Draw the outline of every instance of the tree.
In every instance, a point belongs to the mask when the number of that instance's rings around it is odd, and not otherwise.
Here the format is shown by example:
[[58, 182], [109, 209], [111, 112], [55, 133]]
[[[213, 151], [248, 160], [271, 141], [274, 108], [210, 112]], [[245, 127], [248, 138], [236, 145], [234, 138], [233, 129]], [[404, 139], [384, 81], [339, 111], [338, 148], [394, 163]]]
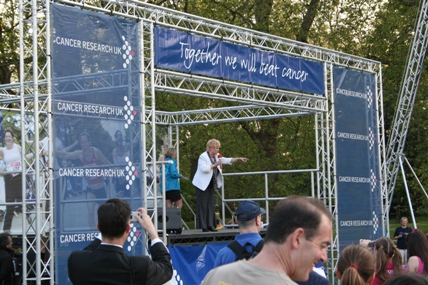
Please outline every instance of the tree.
[[[388, 134], [393, 117], [400, 84], [413, 31], [419, 0], [347, 0], [343, 1], [333, 0], [266, 0], [151, 0], [150, 3], [231, 24], [331, 49], [377, 60], [383, 63], [382, 73], [385, 117], [385, 128]], [[180, 129], [180, 142], [183, 170], [190, 172], [191, 162], [204, 148], [207, 139], [217, 137], [222, 143], [222, 150], [227, 154], [249, 156], [251, 162], [247, 165], [238, 165], [234, 170], [246, 169], [262, 170], [301, 168], [310, 168], [314, 166], [315, 153], [314, 136], [314, 117], [302, 117], [237, 123], [227, 125], [211, 125], [193, 126]], [[3, 16], [0, 21], [0, 84], [18, 80], [18, 68], [19, 64], [16, 8], [17, 0], [4, 0], [0, 7]], [[407, 141], [406, 153], [410, 161], [414, 161], [417, 172], [422, 175], [422, 183], [428, 179], [425, 174], [428, 167], [423, 158], [423, 151], [428, 147], [423, 125], [426, 120], [426, 104], [425, 91], [428, 79], [424, 74], [421, 79], [417, 101]], [[225, 106], [230, 103], [191, 97], [166, 94], [157, 94], [157, 108], [171, 111], [182, 110], [183, 106], [190, 109]], [[272, 187], [285, 191], [296, 191], [306, 187], [304, 178], [295, 178], [285, 181], [280, 176]]]
[[[382, 62], [384, 66], [383, 73], [385, 124], [386, 136], [390, 134], [399, 96], [400, 88], [405, 71], [407, 58], [412, 41], [416, 23], [419, 1], [389, 1], [385, 6], [385, 10], [378, 12], [375, 23], [376, 27], [368, 40], [368, 56]], [[427, 147], [427, 138], [424, 131], [427, 117], [426, 112], [426, 92], [428, 81], [425, 65], [421, 78], [415, 103], [413, 107], [412, 119], [409, 126], [404, 153], [411, 164], [423, 186], [428, 180], [426, 172], [428, 165], [421, 151]], [[414, 210], [418, 213], [426, 213], [428, 204], [426, 199], [422, 194], [419, 184], [408, 167], [404, 165], [408, 185]], [[403, 211], [407, 216], [410, 212], [401, 171], [398, 174], [392, 203], [391, 212]]]
[[17, 79], [19, 64], [19, 36], [18, 25], [19, 23], [17, 15], [18, 8], [17, 5], [18, 1], [14, 0], [4, 0], [3, 4], [0, 4], [0, 12], [2, 16], [0, 19], [0, 84], [12, 83], [12, 78]]

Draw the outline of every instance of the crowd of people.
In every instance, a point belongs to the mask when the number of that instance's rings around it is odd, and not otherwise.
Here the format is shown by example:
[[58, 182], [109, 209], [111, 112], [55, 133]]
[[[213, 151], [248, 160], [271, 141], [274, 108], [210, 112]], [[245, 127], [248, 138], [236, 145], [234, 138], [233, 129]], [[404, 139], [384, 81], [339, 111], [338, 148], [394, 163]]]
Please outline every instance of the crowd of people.
[[[250, 284], [329, 285], [329, 277], [321, 270], [316, 270], [316, 264], [328, 262], [327, 252], [332, 236], [332, 216], [323, 202], [315, 198], [293, 196], [282, 200], [275, 207], [264, 238], [260, 235], [262, 216], [266, 211], [256, 202], [249, 200], [241, 202], [234, 218], [240, 230], [234, 241], [219, 251], [212, 270], [206, 275], [201, 285], [222, 284], [245, 285]], [[151, 240], [151, 256], [129, 256], [121, 249], [131, 228], [131, 206], [119, 197], [110, 199], [98, 207], [96, 224], [101, 236], [81, 251], [73, 251], [68, 260], [69, 278], [73, 284], [94, 284], [99, 281], [105, 284], [163, 284], [172, 278], [171, 258], [167, 249], [160, 239], [151, 219], [144, 208], [140, 208], [134, 218], [148, 234]], [[421, 230], [408, 228], [408, 219], [403, 217], [393, 236], [397, 243], [387, 237], [379, 237], [371, 247], [366, 243], [349, 245], [340, 252], [334, 272], [342, 285], [394, 285], [419, 284], [428, 285], [428, 238]], [[204, 232], [215, 231], [214, 191], [222, 185], [222, 166], [240, 161], [247, 162], [248, 158], [240, 157], [232, 158], [222, 157], [219, 152], [220, 141], [213, 139], [207, 142], [205, 151], [199, 156], [197, 170], [192, 180], [196, 193], [196, 226]], [[164, 154], [166, 162], [161, 169], [160, 186], [166, 193], [166, 207], [182, 208], [182, 199], [179, 179], [188, 179], [178, 172], [176, 148], [168, 148]], [[89, 135], [83, 132], [79, 138], [80, 150], [58, 152], [58, 157], [66, 159], [80, 159], [84, 165], [101, 163], [111, 164], [99, 150], [91, 145]], [[0, 281], [8, 280], [13, 273], [11, 234], [5, 233], [0, 236]], [[5, 131], [6, 146], [0, 154], [6, 163], [8, 172], [18, 171], [21, 154], [11, 131]], [[21, 177], [13, 173], [6, 177], [6, 200], [22, 201], [14, 186]], [[87, 195], [92, 195], [96, 198], [106, 198], [104, 182], [96, 176], [92, 181], [87, 181], [88, 186]], [[123, 164], [123, 157], [127, 154], [123, 142], [123, 134], [116, 132], [116, 147], [113, 152], [113, 165]], [[16, 208], [7, 206], [6, 217], [10, 216]], [[5, 218], [5, 229], [10, 228], [10, 222]], [[90, 212], [96, 209], [92, 206]]]
[[[216, 284], [270, 284], [329, 285], [329, 277], [321, 270], [316, 270], [315, 264], [327, 263], [327, 249], [330, 245], [332, 230], [332, 216], [321, 200], [299, 196], [293, 196], [280, 201], [275, 208], [264, 238], [260, 235], [262, 216], [266, 211], [253, 201], [243, 201], [237, 208], [234, 218], [239, 228], [239, 232], [234, 241], [218, 252], [213, 269], [206, 275], [201, 284], [205, 285]], [[397, 245], [389, 237], [382, 237], [376, 240], [373, 247], [361, 244], [350, 245], [341, 251], [335, 270], [336, 276], [342, 285], [428, 284], [428, 239], [422, 232], [407, 226], [408, 220], [405, 216], [394, 234]], [[240, 161], [247, 163], [248, 159], [243, 157], [231, 158], [222, 157], [219, 151], [221, 143], [213, 138], [207, 142], [205, 151], [199, 156], [197, 170], [192, 180], [196, 193], [196, 227], [204, 232], [215, 231], [214, 196], [215, 190], [222, 186], [222, 166]], [[84, 284], [90, 278], [97, 279], [97, 272], [91, 269], [99, 259], [114, 259], [118, 252], [108, 254], [105, 250], [111, 251], [112, 245], [121, 247], [130, 226], [124, 226], [114, 235], [106, 230], [108, 225], [100, 221], [104, 219], [110, 223], [109, 215], [103, 212], [106, 205], [101, 205], [98, 212], [98, 227], [102, 234], [103, 250], [98, 246], [102, 241], [96, 241], [81, 252], [74, 252], [69, 259], [69, 276], [74, 284]], [[166, 207], [182, 207], [180, 179], [188, 179], [178, 172], [176, 148], [168, 148], [163, 155], [167, 163], [161, 165], [159, 182], [161, 191], [165, 190]], [[170, 256], [162, 250], [163, 259], [157, 260], [156, 254], [152, 261], [144, 260], [154, 270], [167, 270], [163, 277], [170, 276], [170, 268], [166, 267]], [[137, 219], [143, 228], [160, 243], [143, 209], [138, 210], [143, 214]], [[107, 282], [109, 269], [100, 271], [101, 278]], [[108, 200], [108, 203], [123, 203], [119, 200]], [[120, 221], [125, 225], [129, 222], [128, 214], [126, 221]], [[125, 217], [130, 210], [125, 204], [126, 211]]]
[[[264, 245], [261, 249], [255, 249], [255, 244], [261, 240], [258, 227], [262, 210], [254, 201], [244, 201], [237, 209], [237, 218], [244, 208], [247, 213], [253, 213], [250, 225], [251, 230], [245, 231], [247, 227], [239, 222], [240, 233], [235, 238], [235, 243], [239, 243], [243, 249], [253, 253], [248, 262], [242, 261], [242, 253], [233, 251], [230, 245], [220, 250], [217, 256], [214, 269], [209, 272], [203, 281], [202, 285], [217, 284], [260, 284], [262, 277], [274, 284], [280, 280], [275, 278], [285, 278], [280, 283], [285, 284], [314, 285], [327, 285], [331, 283], [325, 274], [310, 268], [317, 262], [326, 262], [327, 258], [325, 254], [319, 256], [306, 264], [299, 263], [301, 259], [295, 250], [299, 247], [298, 238], [288, 252], [281, 252], [279, 246], [277, 252], [271, 251], [266, 257], [267, 250]], [[405, 242], [401, 244], [401, 249], [388, 237], [380, 237], [371, 245], [367, 242], [347, 246], [340, 253], [335, 272], [336, 276], [342, 285], [405, 285], [409, 284], [428, 285], [428, 237], [422, 231], [415, 229], [405, 235]], [[281, 241], [285, 243], [293, 241], [293, 230], [300, 227], [306, 240], [311, 240], [308, 235], [309, 229], [305, 227], [305, 222], [297, 217], [302, 216], [311, 217], [301, 209], [308, 209], [306, 198], [298, 197], [291, 197], [278, 204], [268, 228], [264, 243], [271, 244], [270, 237], [274, 228], [277, 234], [288, 228]], [[322, 252], [329, 244], [328, 235], [329, 223], [323, 222], [323, 214], [330, 219], [328, 212], [324, 212], [320, 204], [318, 209], [321, 220], [316, 223], [316, 234], [312, 241]], [[401, 250], [405, 250], [409, 260], [403, 265]], [[403, 218], [400, 228], [407, 223], [407, 218]], [[394, 238], [399, 239], [405, 234], [395, 234]], [[237, 263], [230, 266], [220, 266], [228, 263]], [[299, 266], [300, 271], [293, 267], [294, 263]], [[292, 281], [285, 277], [281, 277], [282, 273], [286, 274]], [[310, 254], [301, 252], [302, 255], [308, 256]], [[282, 219], [282, 226], [277, 224]], [[284, 207], [288, 208], [292, 213], [285, 210]], [[236, 271], [243, 274], [232, 274]], [[272, 275], [276, 269], [276, 277]], [[293, 225], [294, 220], [299, 220]], [[295, 208], [298, 204], [299, 210]], [[252, 235], [252, 240], [248, 238]], [[306, 275], [301, 272], [306, 271]]]
[[[341, 280], [341, 284], [346, 285], [405, 285], [409, 284], [428, 285], [428, 272], [426, 271], [428, 247], [428, 240], [426, 235], [420, 230], [414, 229], [410, 233], [406, 234], [405, 247], [408, 256], [407, 265], [403, 265], [401, 252], [403, 248], [399, 249], [391, 239], [387, 237], [381, 237], [374, 242], [374, 250], [369, 248], [365, 242], [361, 245], [351, 245], [345, 248], [340, 254], [337, 266], [336, 275]], [[394, 237], [399, 239], [405, 234], [395, 234]], [[405, 218], [407, 224], [407, 218]]]
[[[277, 204], [272, 215], [264, 239], [260, 235], [262, 215], [267, 212], [255, 202], [249, 200], [241, 202], [236, 211], [236, 218], [239, 228], [239, 234], [235, 237], [235, 241], [218, 252], [214, 268], [208, 272], [201, 284], [206, 285], [231, 284], [235, 285], [260, 284], [287, 284], [324, 285], [330, 284], [328, 277], [315, 271], [314, 264], [328, 262], [327, 252], [332, 236], [332, 215], [321, 200], [300, 196], [293, 196], [282, 200]], [[126, 201], [115, 198], [109, 200], [98, 208], [98, 228], [101, 235], [83, 250], [74, 252], [69, 256], [68, 265], [69, 277], [73, 284], [92, 284], [101, 280], [103, 284], [163, 284], [172, 277], [171, 258], [165, 246], [159, 238], [151, 220], [143, 208], [137, 210], [141, 213], [133, 218], [147, 231], [151, 239], [151, 250], [152, 258], [145, 256], [127, 256], [121, 248], [130, 230], [130, 222], [131, 208]], [[428, 285], [428, 259], [428, 238], [420, 231], [416, 229], [407, 234], [406, 244], [408, 257], [407, 265], [403, 265], [401, 251], [389, 237], [382, 237], [376, 240], [373, 247], [364, 243], [349, 245], [341, 251], [336, 266], [335, 273], [341, 285], [398, 285], [415, 284]]]
[[[315, 225], [320, 226], [323, 222], [323, 229], [319, 228], [317, 243], [323, 252], [330, 242], [325, 238], [329, 235], [325, 230], [332, 226], [324, 218], [331, 220], [331, 215], [320, 205], [315, 206], [316, 210], [305, 200], [295, 198], [279, 203], [274, 213], [279, 220], [271, 219], [265, 239], [260, 236], [261, 215], [266, 211], [253, 201], [244, 201], [238, 206], [235, 218], [239, 228], [239, 233], [233, 242], [218, 252], [214, 267], [204, 279], [203, 284], [255, 284], [279, 281], [283, 284], [329, 284], [326, 274], [318, 274], [313, 265], [319, 262], [326, 262], [326, 256], [322, 255], [313, 263], [309, 263], [312, 270], [308, 270], [307, 275], [297, 272], [308, 268], [304, 267], [295, 268], [289, 265], [294, 263], [292, 256], [295, 254], [293, 246], [283, 253], [279, 249], [280, 245], [289, 243], [288, 239], [295, 229], [301, 227], [306, 241], [310, 240], [305, 229], [305, 221], [301, 220], [296, 221], [295, 227], [288, 228], [290, 217], [299, 217], [299, 211], [293, 207], [298, 204], [304, 209], [310, 208], [320, 214], [321, 220]], [[408, 227], [408, 219], [404, 216], [394, 234], [397, 243], [387, 237], [382, 237], [376, 240], [373, 247], [359, 244], [346, 247], [341, 253], [337, 264], [336, 273], [337, 278], [341, 280], [341, 284], [364, 284], [373, 285], [394, 284], [411, 284], [411, 280], [417, 284], [428, 284], [419, 282], [419, 276], [423, 276], [426, 282], [428, 275], [428, 239], [421, 231]], [[207, 142], [206, 149], [199, 157], [197, 170], [192, 182], [196, 190], [196, 227], [206, 231], [215, 231], [214, 207], [213, 200], [215, 190], [222, 186], [222, 164], [230, 164], [238, 161], [247, 162], [248, 158], [226, 158], [219, 155], [220, 144], [218, 140], [212, 139]], [[166, 175], [175, 191], [179, 192], [180, 188], [176, 181], [183, 176], [176, 170], [176, 154], [174, 149], [169, 149], [168, 155], [172, 161], [170, 168], [173, 175]], [[271, 240], [271, 235], [281, 235], [285, 236], [276, 240]], [[173, 205], [169, 198], [167, 206]], [[287, 216], [287, 222], [281, 219]], [[239, 261], [248, 258], [248, 262]], [[270, 229], [275, 228], [275, 234]], [[295, 212], [286, 212], [291, 209]], [[176, 199], [182, 197], [177, 195]]]

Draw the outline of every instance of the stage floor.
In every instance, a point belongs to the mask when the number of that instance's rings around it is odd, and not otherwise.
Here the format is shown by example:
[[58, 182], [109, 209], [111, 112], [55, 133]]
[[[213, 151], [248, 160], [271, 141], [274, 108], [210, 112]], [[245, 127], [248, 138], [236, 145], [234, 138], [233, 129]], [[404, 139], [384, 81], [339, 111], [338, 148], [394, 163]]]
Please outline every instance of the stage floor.
[[[196, 245], [209, 243], [222, 242], [229, 242], [233, 241], [235, 236], [239, 233], [239, 229], [222, 229], [215, 232], [204, 232], [200, 229], [194, 229], [190, 230], [182, 230], [182, 234], [167, 234], [167, 245]], [[264, 237], [266, 230], [262, 229], [260, 233], [261, 236]], [[159, 232], [160, 236], [163, 234]]]

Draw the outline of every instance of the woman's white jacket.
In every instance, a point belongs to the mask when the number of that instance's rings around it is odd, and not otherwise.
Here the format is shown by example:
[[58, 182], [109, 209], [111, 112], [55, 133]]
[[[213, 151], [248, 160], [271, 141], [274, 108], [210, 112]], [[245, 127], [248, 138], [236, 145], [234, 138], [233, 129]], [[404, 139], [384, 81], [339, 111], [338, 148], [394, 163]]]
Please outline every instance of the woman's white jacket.
[[[206, 190], [210, 182], [213, 175], [213, 170], [211, 167], [212, 163], [210, 157], [206, 151], [199, 156], [198, 162], [198, 166], [192, 182], [194, 186], [204, 191]], [[222, 165], [218, 165], [217, 167], [219, 171], [219, 175], [217, 177], [217, 186], [219, 189], [222, 185], [223, 178], [222, 177]], [[223, 164], [231, 164], [232, 158], [221, 157], [219, 158], [217, 153], [216, 157], [216, 161], [221, 160]]]

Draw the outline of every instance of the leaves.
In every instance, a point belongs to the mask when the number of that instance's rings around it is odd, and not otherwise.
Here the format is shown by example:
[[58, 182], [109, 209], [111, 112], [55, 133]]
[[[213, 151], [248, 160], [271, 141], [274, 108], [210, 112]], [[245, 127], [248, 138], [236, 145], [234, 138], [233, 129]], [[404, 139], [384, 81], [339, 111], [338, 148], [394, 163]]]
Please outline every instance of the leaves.
[[19, 45], [18, 16], [16, 12], [18, 9], [17, 7], [18, 1], [14, 0], [5, 0], [4, 4], [0, 5], [0, 13], [2, 16], [0, 19], [0, 84], [10, 83], [13, 75], [17, 76], [18, 69], [19, 65], [19, 56], [18, 49]]
[[[415, 0], [393, 0], [389, 1], [377, 0], [277, 0], [150, 0], [149, 3], [239, 26], [257, 30], [323, 47], [380, 61], [383, 65], [382, 72], [385, 120], [385, 130], [390, 130], [395, 110], [401, 82], [405, 69], [406, 60], [414, 29], [419, 2]], [[227, 169], [227, 172], [315, 168], [316, 148], [313, 117], [301, 117], [222, 124], [195, 125], [179, 128], [180, 148], [180, 171], [186, 176], [191, 177], [198, 156], [205, 148], [206, 140], [213, 138], [219, 139], [222, 144], [221, 152], [226, 156], [243, 156], [251, 158], [247, 164], [237, 164]], [[18, 76], [19, 70], [17, 0], [4, 0], [0, 6], [0, 84], [20, 81]], [[406, 155], [420, 177], [422, 184], [426, 184], [428, 164], [423, 153], [428, 147], [428, 132], [425, 131], [428, 118], [427, 110], [428, 106], [427, 100], [428, 78], [423, 72], [407, 140]], [[231, 103], [203, 98], [163, 93], [156, 93], [156, 108], [165, 111], [177, 111], [229, 106]], [[308, 176], [303, 175], [272, 175], [269, 179], [269, 193], [282, 196], [291, 193], [301, 193], [306, 195], [310, 188]], [[247, 177], [229, 181], [227, 195], [235, 197], [263, 194], [264, 188], [264, 179], [257, 177]], [[403, 199], [403, 182], [398, 181], [396, 192], [398, 204]], [[159, 128], [159, 137], [165, 136], [166, 130]], [[412, 180], [409, 184], [412, 189], [417, 188], [417, 183]], [[31, 62], [32, 58], [27, 58], [26, 62]], [[248, 185], [252, 185], [251, 189], [247, 189]]]

